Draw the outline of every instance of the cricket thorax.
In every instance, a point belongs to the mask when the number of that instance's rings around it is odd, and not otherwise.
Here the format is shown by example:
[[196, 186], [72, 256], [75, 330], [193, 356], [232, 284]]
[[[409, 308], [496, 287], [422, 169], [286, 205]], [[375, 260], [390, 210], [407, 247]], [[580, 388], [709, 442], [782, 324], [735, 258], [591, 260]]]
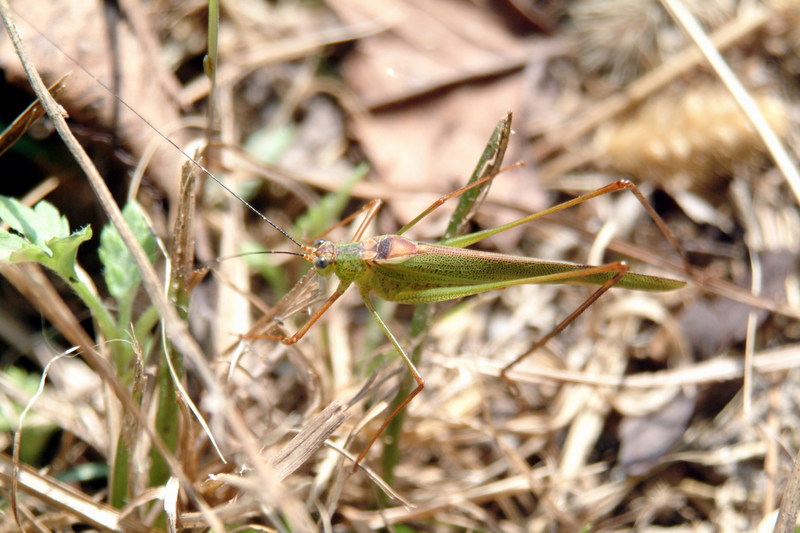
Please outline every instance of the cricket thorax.
[[314, 251], [314, 266], [321, 275], [328, 276], [335, 273], [340, 280], [346, 282], [356, 282], [369, 272], [372, 266], [379, 264], [383, 265], [402, 262], [420, 254], [418, 243], [396, 235], [383, 235], [352, 243], [336, 244], [323, 240]]
[[314, 252], [314, 265], [318, 273], [327, 277], [334, 273], [342, 282], [355, 281], [363, 275], [366, 269], [362, 260], [363, 252], [363, 242], [337, 244], [327, 241], [320, 241]]
[[363, 241], [364, 247], [364, 260], [383, 264], [390, 263], [398, 263], [420, 254], [418, 243], [397, 235], [383, 235]]

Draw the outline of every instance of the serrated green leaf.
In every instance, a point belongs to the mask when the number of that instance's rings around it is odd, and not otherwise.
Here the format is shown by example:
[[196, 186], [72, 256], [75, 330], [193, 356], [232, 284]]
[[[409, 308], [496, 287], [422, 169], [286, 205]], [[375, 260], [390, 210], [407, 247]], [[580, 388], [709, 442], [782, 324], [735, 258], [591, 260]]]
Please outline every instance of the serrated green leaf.
[[42, 200], [32, 209], [13, 198], [0, 196], [0, 219], [8, 223], [11, 228], [18, 232], [31, 243], [40, 248], [43, 253], [52, 256], [52, 251], [48, 247], [46, 243], [54, 238], [63, 238], [69, 236], [69, 227], [66, 218], [62, 216], [54, 206], [48, 202]]
[[73, 280], [76, 278], [75, 269], [78, 248], [82, 243], [91, 239], [93, 233], [89, 226], [84, 227], [63, 238], [55, 238], [48, 240], [46, 244], [53, 252], [53, 256], [44, 264], [64, 277]]
[[64, 238], [53, 237], [40, 246], [29, 242], [17, 236], [10, 234], [2, 239], [13, 246], [14, 236], [21, 240], [21, 244], [17, 240], [18, 248], [0, 256], [3, 259], [13, 263], [36, 262], [54, 271], [64, 278], [71, 280], [76, 279], [75, 268], [78, 246], [92, 237], [91, 227], [87, 226]]
[[77, 250], [80, 244], [91, 238], [92, 232], [88, 226], [71, 234], [67, 220], [53, 205], [45, 201], [38, 202], [34, 208], [30, 208], [13, 198], [0, 196], [0, 218], [21, 235], [5, 231], [0, 231], [0, 259], [14, 263], [27, 262], [37, 262], [57, 273], [65, 279], [74, 280], [76, 276], [75, 269]]
[[48, 202], [44, 201], [40, 201], [33, 208], [36, 218], [36, 226], [45, 241], [49, 240], [53, 238], [62, 238], [70, 235], [70, 231], [68, 222], [65, 216], [61, 215], [57, 208]]
[[33, 247], [35, 246], [22, 237], [18, 235], [10, 233], [4, 230], [0, 232], [0, 260], [5, 261], [11, 261], [11, 255], [27, 247]]
[[35, 218], [35, 214], [32, 209], [26, 206], [15, 199], [10, 197], [0, 196], [0, 219], [7, 223], [13, 229], [32, 241], [31, 236], [37, 234], [32, 225]]
[[[115, 227], [109, 224], [101, 231], [99, 254], [104, 270], [105, 281], [111, 295], [118, 300], [126, 297], [132, 293], [142, 280], [138, 267]], [[137, 240], [144, 249], [151, 262], [155, 259], [157, 244], [138, 203], [130, 202], [123, 208], [123, 216], [128, 224]]]

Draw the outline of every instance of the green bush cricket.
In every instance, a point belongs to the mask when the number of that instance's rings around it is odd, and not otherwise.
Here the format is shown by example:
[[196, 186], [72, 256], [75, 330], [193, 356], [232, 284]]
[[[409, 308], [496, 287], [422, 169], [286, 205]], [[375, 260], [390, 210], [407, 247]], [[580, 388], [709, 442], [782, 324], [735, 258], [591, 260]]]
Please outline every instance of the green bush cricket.
[[445, 301], [517, 285], [533, 283], [568, 283], [600, 286], [595, 292], [547, 334], [503, 369], [501, 375], [513, 388], [513, 382], [506, 376], [509, 370], [560, 332], [611, 287], [651, 291], [668, 291], [683, 287], [685, 282], [666, 278], [629, 272], [626, 263], [616, 262], [598, 266], [583, 265], [473, 250], [465, 247], [507, 230], [611, 192], [627, 189], [634, 194], [672, 245], [683, 256], [681, 249], [663, 221], [632, 182], [619, 180], [594, 191], [498, 227], [447, 239], [436, 245], [411, 240], [401, 236], [421, 219], [449, 199], [483, 185], [494, 177], [494, 173], [439, 199], [412, 221], [393, 234], [362, 239], [367, 227], [377, 214], [382, 204], [381, 200], [373, 200], [338, 225], [345, 224], [364, 211], [366, 215], [349, 243], [338, 244], [324, 239], [317, 239], [312, 247], [300, 243], [264, 216], [258, 214], [302, 250], [298, 255], [309, 261], [321, 276], [338, 278], [339, 284], [331, 296], [293, 335], [259, 335], [259, 337], [276, 339], [288, 345], [295, 344], [352, 284], [356, 286], [364, 304], [389, 341], [400, 355], [416, 383], [416, 387], [397, 405], [370, 439], [355, 461], [355, 469], [391, 421], [424, 388], [424, 380], [409, 356], [375, 309], [370, 295], [400, 304], [419, 304]]
[[[684, 281], [629, 272], [626, 263], [618, 262], [597, 266], [545, 261], [537, 259], [468, 249], [464, 247], [506, 230], [581, 203], [589, 199], [615, 191], [626, 189], [634, 193], [661, 228], [667, 227], [631, 181], [619, 180], [602, 188], [550, 208], [495, 228], [450, 239], [439, 245], [413, 241], [401, 235], [412, 226], [407, 225], [395, 234], [362, 239], [365, 229], [380, 208], [381, 202], [377, 200], [368, 204], [366, 217], [355, 233], [352, 243], [339, 244], [319, 238], [311, 248], [293, 240], [303, 251], [302, 256], [311, 263], [319, 274], [326, 277], [337, 276], [340, 284], [328, 299], [295, 334], [288, 336], [269, 336], [287, 344], [297, 343], [314, 324], [351, 285], [356, 286], [367, 309], [402, 358], [417, 385], [385, 420], [356, 459], [356, 467], [389, 423], [424, 388], [424, 380], [401, 345], [376, 311], [370, 295], [400, 304], [417, 304], [445, 301], [517, 285], [533, 283], [568, 283], [600, 286], [588, 299], [527, 351], [506, 366], [500, 375], [510, 383], [507, 372], [525, 357], [538, 349], [563, 329], [611, 287], [650, 291], [668, 291], [684, 287]], [[675, 242], [670, 233], [669, 240]]]

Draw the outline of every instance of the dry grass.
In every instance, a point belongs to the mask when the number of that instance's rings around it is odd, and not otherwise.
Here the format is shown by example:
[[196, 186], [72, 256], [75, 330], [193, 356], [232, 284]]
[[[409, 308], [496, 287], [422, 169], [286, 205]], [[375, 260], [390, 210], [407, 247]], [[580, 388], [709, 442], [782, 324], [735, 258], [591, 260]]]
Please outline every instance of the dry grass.
[[[782, 517], [792, 517], [797, 479], [790, 473], [800, 436], [797, 432], [800, 214], [790, 175], [775, 140], [797, 152], [795, 84], [798, 6], [785, 0], [758, 7], [727, 1], [697, 3], [694, 12], [755, 103], [766, 116], [767, 138], [751, 125], [702, 56], [658, 2], [641, 3], [635, 18], [624, 1], [588, 1], [568, 13], [530, 11], [510, 3], [495, 13], [461, 2], [328, 2], [327, 6], [241, 2], [223, 5], [217, 85], [209, 112], [210, 85], [198, 66], [205, 44], [205, 5], [166, 1], [120, 3], [126, 16], [115, 21], [73, 4], [12, 2], [14, 8], [101, 80], [112, 80], [110, 44], [90, 53], [81, 44], [115, 35], [123, 58], [115, 87], [124, 100], [182, 147], [202, 137], [211, 116], [218, 136], [205, 164], [296, 238], [309, 239], [371, 197], [387, 202], [370, 232], [389, 233], [404, 225], [423, 205], [463, 183], [501, 111], [515, 111], [515, 134], [507, 160], [524, 159], [528, 168], [501, 174], [474, 222], [488, 228], [627, 175], [637, 181], [681, 241], [693, 265], [692, 277], [632, 194], [608, 195], [484, 242], [503, 253], [598, 264], [627, 257], [635, 271], [690, 280], [687, 288], [662, 295], [613, 289], [562, 333], [511, 372], [522, 393], [514, 397], [498, 373], [591, 294], [586, 287], [529, 284], [435, 307], [420, 366], [427, 387], [407, 408], [398, 467], [385, 471], [380, 440], [355, 474], [351, 462], [381, 422], [406, 372], [352, 290], [295, 345], [236, 336], [252, 329], [293, 332], [319, 304], [325, 286], [285, 256], [222, 261], [204, 277], [194, 268], [251, 248], [293, 250], [293, 246], [213, 182], [196, 184], [196, 192], [179, 191], [181, 153], [161, 141], [141, 118], [115, 106], [105, 90], [28, 28], [24, 38], [46, 83], [74, 70], [60, 99], [89, 150], [139, 162], [134, 180], [113, 156], [99, 175], [118, 196], [139, 199], [162, 248], [134, 304], [130, 322], [150, 326], [105, 339], [96, 320], [62, 282], [30, 263], [0, 265], [6, 302], [0, 314], [4, 354], [0, 398], [7, 425], [0, 440], [10, 455], [21, 415], [19, 457], [0, 455], [1, 529], [68, 531], [77, 527], [139, 531], [198, 528], [311, 531], [660, 531], [770, 531], [785, 495]], [[73, 229], [91, 220], [97, 236], [104, 221], [93, 221], [100, 208], [113, 214], [110, 198], [94, 199], [64, 161], [45, 169], [62, 180], [57, 189], [31, 192], [26, 204], [45, 196], [69, 215]], [[321, 222], [299, 228], [292, 223], [329, 192], [340, 190], [366, 156], [373, 171], [334, 206], [315, 211]], [[109, 475], [120, 437], [130, 452], [128, 492], [122, 510], [111, 506]], [[81, 247], [82, 275], [115, 314], [92, 240]], [[380, 304], [378, 310], [403, 345], [409, 345], [409, 307]], [[414, 228], [414, 238], [436, 240], [449, 210], [447, 206]], [[163, 478], [152, 481], [157, 448], [170, 448]], [[24, 79], [8, 50], [0, 49], [9, 79]], [[123, 343], [132, 355], [125, 368], [112, 365]], [[165, 405], [173, 407], [171, 428], [157, 425]], [[334, 239], [347, 240], [348, 228], [336, 228]], [[108, 142], [114, 120], [118, 138]]]

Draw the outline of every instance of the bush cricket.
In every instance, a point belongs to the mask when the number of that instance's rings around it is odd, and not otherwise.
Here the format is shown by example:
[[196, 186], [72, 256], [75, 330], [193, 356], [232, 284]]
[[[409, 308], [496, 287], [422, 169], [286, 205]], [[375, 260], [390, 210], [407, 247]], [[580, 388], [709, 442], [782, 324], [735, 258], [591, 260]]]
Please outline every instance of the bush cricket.
[[617, 262], [596, 266], [546, 261], [533, 258], [473, 250], [464, 247], [506, 230], [581, 203], [589, 199], [612, 192], [627, 189], [634, 193], [660, 227], [667, 228], [632, 181], [619, 180], [597, 190], [498, 227], [446, 240], [439, 245], [413, 241], [402, 236], [411, 226], [407, 225], [394, 234], [362, 239], [368, 224], [377, 214], [382, 202], [376, 199], [365, 206], [367, 215], [356, 231], [352, 242], [339, 244], [320, 238], [310, 247], [291, 239], [302, 251], [302, 257], [311, 263], [321, 276], [339, 278], [339, 284], [333, 293], [296, 333], [290, 336], [267, 336], [288, 344], [295, 344], [352, 284], [356, 286], [366, 308], [402, 358], [417, 385], [385, 420], [356, 459], [356, 467], [389, 423], [424, 388], [424, 380], [399, 342], [375, 310], [371, 296], [402, 304], [417, 304], [444, 301], [523, 284], [540, 283], [566, 283], [601, 286], [574, 311], [531, 347], [502, 370], [501, 376], [510, 383], [507, 372], [525, 357], [540, 348], [563, 329], [611, 287], [651, 291], [668, 291], [683, 287], [685, 282], [666, 278], [629, 272], [626, 263]]

